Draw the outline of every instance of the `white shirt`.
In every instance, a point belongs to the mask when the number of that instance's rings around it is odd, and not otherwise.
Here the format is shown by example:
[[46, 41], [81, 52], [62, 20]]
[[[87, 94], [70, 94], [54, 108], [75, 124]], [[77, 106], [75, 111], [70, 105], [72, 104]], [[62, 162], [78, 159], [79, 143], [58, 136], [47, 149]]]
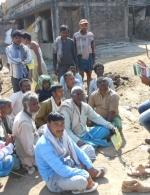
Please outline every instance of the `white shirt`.
[[[78, 73], [77, 73], [74, 75], [75, 79], [79, 80], [81, 85], [80, 85], [83, 89], [83, 83], [81, 75]], [[60, 84], [64, 86], [65, 85], [64, 76], [61, 76], [60, 80]]]
[[15, 118], [15, 117], [23, 108], [22, 101], [23, 95], [22, 91], [18, 91], [20, 92], [13, 93], [10, 97], [11, 103], [12, 101], [12, 107], [13, 109], [11, 117], [14, 118]]
[[[97, 79], [96, 78], [94, 79], [90, 82], [89, 91], [89, 96], [96, 90], [98, 89], [97, 85], [96, 81], [97, 83]], [[110, 78], [106, 77], [109, 84], [109, 88], [110, 88], [115, 91], [115, 86], [114, 88], [113, 80]]]
[[[81, 113], [75, 104], [72, 99], [68, 100], [65, 100], [60, 107], [60, 112], [64, 114], [65, 122], [65, 129], [67, 133], [73, 140], [76, 144], [80, 139], [82, 137], [83, 137], [88, 130], [86, 123], [87, 123], [87, 118], [94, 122], [94, 123], [105, 126], [106, 128], [111, 129], [115, 127], [111, 124], [111, 123], [107, 121], [98, 114], [86, 103], [82, 102], [81, 105]], [[69, 113], [67, 109], [63, 105], [67, 102], [69, 109], [70, 107], [71, 112]], [[73, 123], [74, 121], [75, 126], [73, 128]], [[73, 121], [72, 121], [72, 117], [75, 120]], [[77, 110], [77, 114], [76, 112], [75, 110]]]

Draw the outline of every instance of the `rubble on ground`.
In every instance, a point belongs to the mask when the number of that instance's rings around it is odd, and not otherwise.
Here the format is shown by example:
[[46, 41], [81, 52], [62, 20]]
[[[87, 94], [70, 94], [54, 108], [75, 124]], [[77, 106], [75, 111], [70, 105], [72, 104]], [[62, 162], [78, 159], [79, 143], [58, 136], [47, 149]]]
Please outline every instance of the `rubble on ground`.
[[120, 76], [119, 74], [115, 73], [108, 72], [110, 73], [105, 73], [104, 76], [106, 76], [112, 79], [114, 84], [116, 88], [122, 85], [124, 86], [124, 85], [128, 84], [129, 78], [126, 76]]

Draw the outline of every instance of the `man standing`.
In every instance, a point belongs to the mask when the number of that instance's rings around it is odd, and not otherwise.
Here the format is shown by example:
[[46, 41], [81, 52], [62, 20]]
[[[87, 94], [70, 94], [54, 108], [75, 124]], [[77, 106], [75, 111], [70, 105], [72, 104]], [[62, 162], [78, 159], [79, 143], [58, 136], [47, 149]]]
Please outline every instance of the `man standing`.
[[111, 89], [108, 87], [109, 85], [108, 81], [106, 77], [99, 77], [97, 80], [97, 84], [98, 90], [94, 91], [91, 95], [89, 99], [89, 100], [88, 104], [100, 115], [106, 120], [110, 122], [121, 131], [122, 129], [122, 124], [121, 119], [119, 115], [119, 108], [118, 110], [119, 102], [119, 97], [116, 92]]
[[98, 177], [103, 177], [106, 172], [106, 168], [103, 167], [95, 168], [86, 154], [82, 151], [78, 147], [68, 136], [64, 129], [65, 124], [64, 123], [65, 120], [63, 115], [57, 111], [50, 113], [48, 117], [48, 121], [46, 126], [43, 130], [43, 134], [40, 138], [36, 145], [35, 152], [35, 156], [38, 169], [41, 175], [47, 186], [50, 191], [59, 193], [65, 191], [69, 191], [71, 190], [73, 194], [87, 193], [96, 190], [99, 185], [93, 181], [93, 178]]
[[53, 46], [53, 64], [55, 73], [58, 77], [58, 81], [60, 81], [60, 77], [64, 75], [67, 71], [68, 70], [68, 66], [73, 64], [77, 65], [77, 56], [74, 41], [70, 38], [68, 38], [69, 29], [68, 26], [64, 25], [63, 24], [60, 28], [60, 36], [56, 38], [56, 39]]
[[23, 94], [26, 93], [26, 92], [31, 90], [31, 85], [29, 79], [23, 78], [25, 79], [23, 79], [19, 82], [20, 90], [19, 92], [13, 93], [10, 97], [10, 98], [12, 105], [12, 116], [11, 114], [13, 121], [15, 117], [23, 108], [22, 102]]
[[78, 68], [79, 72], [82, 77], [83, 80], [84, 76], [84, 72], [86, 73], [87, 77], [87, 84], [89, 90], [89, 86], [91, 79], [91, 75], [93, 67], [94, 62], [96, 57], [95, 56], [94, 40], [94, 36], [92, 32], [87, 31], [89, 22], [85, 19], [81, 19], [83, 20], [80, 20], [79, 25], [80, 30], [74, 34], [74, 39], [77, 51], [78, 63]]
[[35, 121], [37, 128], [38, 128], [43, 125], [47, 123], [48, 115], [53, 111], [57, 111], [59, 107], [61, 104], [61, 102], [64, 96], [64, 93], [63, 86], [59, 84], [55, 85], [52, 85], [51, 88], [51, 93], [52, 97], [47, 100], [43, 101], [37, 114], [35, 117]]
[[[73, 74], [75, 79], [79, 80], [80, 83], [82, 88], [83, 88], [83, 83], [81, 75], [78, 73], [77, 72], [77, 68], [75, 64], [71, 64], [73, 65], [69, 65], [68, 68], [68, 72], [70, 72], [70, 70]], [[60, 79], [60, 85], [61, 83], [64, 87], [65, 84], [64, 77], [64, 74]]]
[[[98, 146], [109, 146], [109, 144], [105, 138], [107, 136], [111, 134], [109, 133], [114, 133], [114, 126], [109, 122], [104, 119], [91, 108], [87, 103], [83, 102], [84, 94], [83, 90], [81, 87], [75, 86], [77, 87], [73, 87], [71, 91], [71, 95], [72, 99], [65, 100], [60, 107], [59, 111], [64, 114], [65, 118], [65, 129], [69, 135], [79, 147], [86, 144], [86, 143], [91, 145], [95, 148]], [[98, 125], [100, 125], [93, 128], [89, 131], [86, 124], [87, 122], [87, 118], [89, 119]]]
[[30, 47], [31, 54], [32, 58], [34, 61], [34, 69], [32, 71], [32, 77], [37, 84], [38, 82], [39, 76], [43, 74], [46, 75], [48, 75], [47, 70], [47, 68], [43, 58], [41, 49], [39, 45], [35, 41], [31, 41], [31, 35], [27, 33], [24, 33], [22, 38], [23, 42], [25, 45], [29, 45]]
[[10, 71], [11, 81], [13, 88], [14, 93], [20, 91], [19, 82], [20, 82], [22, 78], [28, 78], [29, 74], [29, 72], [27, 66], [30, 62], [31, 64], [31, 54], [27, 46], [23, 45], [21, 42], [22, 37], [22, 33], [18, 30], [15, 30], [12, 35], [13, 39], [13, 43], [9, 46], [6, 47], [6, 53], [8, 60], [8, 61], [10, 65]]
[[16, 152], [21, 161], [22, 165], [28, 170], [28, 173], [32, 174], [35, 170], [34, 166], [36, 165], [34, 157], [34, 148], [37, 141], [39, 137], [37, 131], [33, 117], [35, 117], [36, 114], [38, 110], [38, 95], [30, 91], [29, 91], [24, 94], [22, 101], [23, 106], [23, 110], [20, 112], [19, 112], [15, 118], [13, 125], [13, 134], [15, 138], [15, 140]]
[[[104, 65], [100, 63], [96, 63], [94, 66], [94, 71], [97, 76], [98, 77], [94, 79], [90, 82], [89, 91], [89, 97], [96, 89], [97, 91], [97, 80], [99, 77], [103, 77], [104, 71]], [[108, 79], [107, 80], [109, 84], [109, 88], [110, 88], [115, 91], [115, 86], [114, 88], [113, 80], [111, 78], [107, 77], [104, 77]]]

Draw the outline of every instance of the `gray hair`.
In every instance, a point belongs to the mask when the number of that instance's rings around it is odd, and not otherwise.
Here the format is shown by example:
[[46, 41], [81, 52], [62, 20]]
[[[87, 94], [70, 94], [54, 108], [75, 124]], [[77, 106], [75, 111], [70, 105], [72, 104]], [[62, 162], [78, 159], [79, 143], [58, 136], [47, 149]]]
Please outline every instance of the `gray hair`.
[[64, 77], [64, 80], [66, 80], [66, 77], [69, 76], [74, 76], [72, 72], [70, 71], [69, 71], [65, 73], [63, 77]]
[[39, 101], [38, 100], [38, 95], [35, 93], [31, 91], [29, 91], [25, 93], [22, 100], [22, 104], [27, 104], [27, 105], [33, 100]]
[[11, 100], [7, 99], [0, 99], [0, 107], [4, 107], [5, 106], [9, 103], [11, 103]]
[[71, 94], [73, 95], [74, 94], [76, 90], [82, 90], [83, 92], [83, 89], [79, 86], [74, 86], [71, 90]]
[[98, 77], [96, 83], [97, 85], [99, 82], [99, 81], [104, 79], [107, 80], [108, 83], [107, 77], [105, 77], [101, 76], [103, 77]]

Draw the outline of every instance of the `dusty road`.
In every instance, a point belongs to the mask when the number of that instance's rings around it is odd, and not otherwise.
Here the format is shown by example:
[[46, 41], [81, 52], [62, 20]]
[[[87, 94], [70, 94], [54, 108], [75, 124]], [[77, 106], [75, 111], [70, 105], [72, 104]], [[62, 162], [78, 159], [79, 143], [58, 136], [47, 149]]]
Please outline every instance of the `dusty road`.
[[[105, 73], [116, 73], [123, 77], [128, 77], [128, 80], [123, 80], [122, 84], [116, 89], [117, 92], [120, 97], [120, 115], [122, 119], [123, 124], [123, 128], [124, 140], [123, 146], [119, 152], [116, 152], [113, 146], [106, 148], [98, 148], [97, 153], [97, 159], [94, 163], [94, 165], [99, 166], [105, 166], [108, 168], [108, 172], [105, 178], [95, 180], [100, 184], [97, 191], [90, 194], [92, 195], [122, 195], [127, 193], [122, 193], [121, 188], [122, 181], [129, 178], [126, 173], [127, 169], [131, 166], [134, 166], [144, 161], [148, 160], [149, 156], [146, 150], [148, 146], [144, 144], [144, 140], [148, 133], [139, 123], [138, 120], [139, 115], [137, 111], [137, 107], [140, 103], [145, 101], [149, 99], [150, 93], [150, 88], [142, 84], [139, 77], [134, 77], [131, 68], [131, 64], [135, 62], [140, 59], [146, 62], [150, 68], [150, 61], [147, 57], [145, 53], [145, 49], [144, 42], [136, 42], [131, 44], [127, 44], [123, 47], [120, 45], [117, 47], [110, 45], [106, 47], [97, 47], [98, 60], [102, 61], [105, 65]], [[3, 188], [0, 189], [1, 194], [4, 195], [51, 195], [56, 193], [50, 193], [38, 173], [38, 170], [32, 175], [27, 174], [19, 177], [12, 173], [9, 177], [0, 178], [0, 182], [3, 184]], [[7, 90], [10, 86], [10, 80], [8, 75], [1, 74], [2, 79], [4, 83], [3, 88], [3, 92]], [[9, 98], [9, 95], [13, 92], [10, 90], [2, 96]], [[143, 181], [150, 182], [150, 178], [137, 178]], [[71, 192], [65, 193], [63, 195], [70, 195]], [[138, 193], [129, 193], [132, 195], [136, 195]], [[139, 193], [139, 195], [143, 195], [145, 193]], [[94, 78], [95, 74], [93, 73], [92, 77]], [[7, 72], [6, 69], [2, 73]]]

